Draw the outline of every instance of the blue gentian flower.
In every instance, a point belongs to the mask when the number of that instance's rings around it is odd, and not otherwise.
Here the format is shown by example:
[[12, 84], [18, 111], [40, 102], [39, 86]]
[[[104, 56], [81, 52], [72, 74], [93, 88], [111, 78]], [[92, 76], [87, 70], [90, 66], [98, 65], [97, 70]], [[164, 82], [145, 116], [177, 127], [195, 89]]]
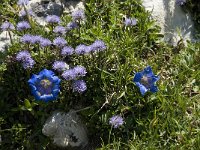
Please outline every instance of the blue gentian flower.
[[31, 91], [34, 96], [36, 100], [38, 100], [46, 102], [57, 99], [58, 95], [60, 91], [60, 85], [59, 85], [61, 80], [56, 76], [55, 75], [53, 71], [45, 69], [44, 69], [37, 75], [32, 75], [31, 79], [28, 80], [28, 83], [31, 89]]
[[109, 119], [109, 124], [111, 124], [114, 128], [118, 128], [119, 126], [123, 125], [124, 122], [122, 117], [120, 115], [116, 115], [112, 117]]
[[158, 81], [159, 80], [159, 76], [154, 75], [150, 66], [147, 66], [143, 71], [139, 72], [136, 73], [133, 80], [135, 82], [136, 86], [138, 86], [140, 89], [141, 94], [144, 95], [147, 91], [151, 91], [153, 93], [157, 92], [158, 90], [157, 86], [154, 83]]

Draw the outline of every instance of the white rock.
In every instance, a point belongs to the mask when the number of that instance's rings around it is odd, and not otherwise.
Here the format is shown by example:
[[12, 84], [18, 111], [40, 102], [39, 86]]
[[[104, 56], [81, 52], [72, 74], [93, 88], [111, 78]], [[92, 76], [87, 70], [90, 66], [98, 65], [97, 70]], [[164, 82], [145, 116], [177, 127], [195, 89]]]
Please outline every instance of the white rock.
[[7, 46], [11, 44], [8, 32], [7, 31], [3, 31], [0, 35], [0, 52], [4, 52], [6, 48], [7, 47], [9, 47]]
[[78, 148], [76, 147], [82, 148], [86, 146], [88, 142], [88, 140], [85, 126], [82, 124], [80, 119], [76, 113], [73, 110], [67, 113], [59, 112], [52, 113], [54, 114], [48, 118], [46, 122], [44, 126], [43, 125], [42, 133], [47, 136], [52, 137], [54, 142], [57, 146], [63, 147], [67, 147]]
[[161, 33], [165, 34], [164, 35], [164, 40], [174, 45], [176, 45], [178, 41], [182, 38], [185, 40], [195, 41], [194, 40], [194, 35], [193, 35], [195, 30], [194, 28], [194, 24], [191, 18], [190, 14], [187, 13], [187, 14], [182, 10], [180, 6], [176, 5], [175, 0], [143, 0], [143, 5], [146, 9], [147, 10], [151, 12], [152, 16], [157, 22], [157, 23], [161, 28]]

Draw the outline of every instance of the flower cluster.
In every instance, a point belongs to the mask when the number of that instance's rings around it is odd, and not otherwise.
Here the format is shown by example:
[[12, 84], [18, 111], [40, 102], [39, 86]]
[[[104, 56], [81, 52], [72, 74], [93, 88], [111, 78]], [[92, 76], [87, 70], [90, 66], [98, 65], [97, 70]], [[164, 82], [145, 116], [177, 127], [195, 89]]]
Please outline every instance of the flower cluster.
[[74, 21], [79, 21], [84, 19], [85, 18], [85, 14], [83, 10], [82, 9], [78, 9], [80, 10], [77, 10], [73, 12], [72, 13], [72, 17]]
[[54, 15], [50, 15], [46, 17], [46, 22], [51, 23], [60, 23], [61, 21], [59, 16]]
[[28, 69], [32, 68], [35, 63], [35, 62], [32, 58], [29, 52], [25, 50], [18, 52], [16, 56], [16, 60], [22, 62], [22, 64], [24, 68], [24, 69]]
[[17, 30], [20, 31], [25, 30], [31, 28], [30, 24], [26, 21], [22, 21], [18, 23], [17, 26]]

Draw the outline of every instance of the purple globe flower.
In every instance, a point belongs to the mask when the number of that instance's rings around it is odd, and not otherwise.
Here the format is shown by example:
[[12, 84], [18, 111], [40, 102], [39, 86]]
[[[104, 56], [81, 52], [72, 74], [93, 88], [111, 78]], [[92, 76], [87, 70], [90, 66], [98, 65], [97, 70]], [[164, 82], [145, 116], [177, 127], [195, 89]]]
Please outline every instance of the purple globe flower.
[[[26, 16], [27, 15], [25, 10], [23, 9], [19, 12], [19, 16], [22, 17]], [[32, 9], [28, 9], [28, 11], [27, 9], [28, 15], [33, 16], [33, 12]]]
[[64, 47], [67, 43], [65, 39], [61, 37], [58, 37], [54, 39], [53, 42], [54, 45], [60, 47]]
[[184, 5], [186, 2], [186, 0], [176, 0], [176, 4], [180, 6]]
[[114, 128], [118, 128], [119, 126], [123, 125], [124, 122], [122, 117], [118, 115], [116, 115], [114, 116], [109, 119], [109, 124], [111, 124]]
[[22, 63], [23, 68], [25, 69], [29, 69], [33, 68], [33, 67], [35, 63], [35, 61], [31, 58], [27, 58], [25, 62], [24, 60]]
[[74, 51], [74, 49], [73, 48], [69, 46], [67, 46], [63, 47], [63, 49], [61, 51], [61, 55], [63, 56], [72, 55]]
[[53, 69], [58, 71], [61, 72], [66, 70], [69, 69], [69, 65], [68, 65], [63, 61], [55, 61], [52, 66]]
[[31, 58], [31, 57], [30, 53], [26, 50], [24, 50], [19, 52], [18, 52], [16, 56], [16, 60], [19, 61], [25, 61], [30, 58]]
[[25, 30], [31, 28], [30, 24], [26, 21], [21, 21], [23, 22], [19, 22], [17, 25], [17, 30], [20, 31]]
[[32, 39], [31, 44], [40, 44], [40, 43], [43, 39], [44, 38], [40, 35], [34, 35], [36, 36], [32, 36]]
[[124, 22], [125, 25], [128, 26], [135, 26], [137, 24], [137, 20], [134, 18], [126, 18]]
[[33, 67], [35, 63], [35, 62], [32, 58], [29, 52], [25, 50], [18, 52], [16, 56], [16, 60], [22, 62], [22, 64], [24, 68], [24, 69], [28, 69], [33, 68]]
[[85, 76], [87, 72], [86, 73], [86, 68], [82, 66], [77, 66], [72, 69], [74, 70], [76, 77], [78, 77]]
[[0, 28], [1, 28], [2, 31], [6, 31], [13, 30], [15, 29], [14, 25], [11, 23], [6, 21], [6, 22], [3, 23]]
[[87, 46], [83, 44], [79, 45], [75, 48], [75, 53], [79, 55], [88, 53], [90, 50], [91, 49]]
[[87, 87], [85, 81], [81, 80], [76, 80], [75, 82], [74, 80], [72, 87], [74, 92], [83, 93], [85, 90], [86, 92]]
[[74, 80], [76, 77], [76, 75], [73, 69], [69, 69], [67, 70], [66, 70], [63, 72], [61, 76], [66, 80]]
[[147, 91], [151, 91], [153, 93], [157, 92], [158, 90], [157, 86], [153, 84], [159, 80], [159, 76], [154, 75], [150, 66], [147, 66], [143, 71], [139, 72], [136, 73], [134, 77], [133, 82], [135, 82], [136, 86], [138, 86], [140, 89], [141, 94], [144, 95]]
[[106, 47], [105, 43], [101, 40], [97, 40], [91, 45], [90, 46], [90, 51], [94, 51], [92, 52], [97, 51], [102, 51], [106, 49]]
[[45, 69], [44, 69], [37, 75], [32, 75], [31, 79], [28, 80], [28, 83], [31, 89], [31, 91], [36, 100], [38, 100], [46, 102], [53, 100], [56, 100], [60, 91], [60, 82], [61, 80], [56, 76], [55, 75], [53, 71]]
[[43, 47], [51, 46], [52, 43], [49, 39], [43, 38], [40, 40], [40, 46]]
[[18, 0], [17, 4], [21, 6], [26, 5], [28, 5], [29, 1], [30, 0]]
[[67, 25], [67, 30], [71, 30], [77, 28], [78, 28], [78, 24], [75, 22], [69, 22]]
[[20, 40], [22, 43], [26, 43], [27, 44], [32, 43], [33, 36], [29, 34], [27, 34], [23, 35], [20, 39]]
[[56, 26], [53, 31], [54, 32], [60, 34], [65, 34], [66, 32], [66, 28], [62, 26]]
[[50, 15], [46, 17], [46, 21], [49, 23], [60, 23], [60, 17], [55, 15]]
[[77, 10], [73, 12], [72, 13], [71, 15], [74, 21], [79, 20], [83, 20], [85, 18], [85, 14], [83, 10], [82, 9], [78, 9], [80, 10]]

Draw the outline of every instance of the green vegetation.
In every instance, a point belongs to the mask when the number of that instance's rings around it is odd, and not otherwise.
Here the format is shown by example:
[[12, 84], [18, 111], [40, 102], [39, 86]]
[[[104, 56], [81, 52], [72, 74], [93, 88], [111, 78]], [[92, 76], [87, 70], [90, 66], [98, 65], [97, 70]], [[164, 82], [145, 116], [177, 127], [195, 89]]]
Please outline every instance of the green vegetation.
[[[25, 44], [21, 43], [17, 38], [5, 54], [0, 54], [1, 58], [0, 71], [0, 108], [1, 112], [0, 119], [0, 134], [2, 139], [1, 146], [1, 150], [12, 149], [58, 149], [52, 143], [51, 139], [43, 135], [41, 130], [46, 120], [55, 110], [59, 110], [67, 112], [71, 109], [79, 110], [84, 109], [78, 113], [87, 127], [91, 146], [99, 150], [143, 150], [166, 149], [183, 150], [187, 149], [196, 150], [200, 150], [200, 92], [199, 88], [200, 82], [200, 43], [192, 43], [188, 42], [186, 47], [181, 41], [174, 47], [165, 43], [161, 42], [162, 35], [158, 33], [160, 27], [156, 26], [138, 0], [86, 0], [85, 22], [81, 23], [81, 27], [71, 31], [66, 34], [65, 38], [68, 44], [74, 48], [80, 44], [90, 45], [97, 39], [105, 42], [107, 49], [94, 55], [90, 54], [80, 56], [75, 54], [71, 56], [64, 58], [59, 55], [59, 49], [54, 46], [49, 47], [45, 53], [37, 44], [29, 48], [32, 57], [36, 63], [32, 69], [24, 69], [21, 64], [15, 59], [18, 52], [27, 48]], [[36, 101], [29, 88], [28, 81], [31, 77], [31, 74], [37, 74], [45, 68], [51, 70], [53, 62], [61, 59], [65, 61], [71, 66], [81, 65], [86, 68], [87, 74], [83, 78], [87, 84], [87, 91], [81, 94], [74, 92], [70, 89], [71, 82], [65, 81], [58, 72], [54, 73], [61, 78], [61, 91], [57, 100], [46, 103], [41, 101]], [[148, 65], [151, 66], [154, 73], [160, 76], [160, 80], [156, 84], [159, 90], [155, 93], [147, 92], [143, 97], [138, 88], [133, 81], [135, 73], [141, 71]], [[7, 20], [15, 25], [19, 22], [18, 13], [19, 9], [15, 1], [8, 0], [4, 0], [0, 7], [0, 24]], [[32, 28], [27, 31], [27, 33], [40, 35], [53, 41], [56, 35], [50, 31], [39, 25], [32, 20]], [[111, 128], [109, 121], [110, 117], [120, 114], [124, 120], [124, 124], [118, 128]], [[125, 17], [136, 18], [138, 23], [133, 26], [124, 26]], [[61, 17], [63, 27], [71, 20], [70, 14], [63, 14]], [[25, 33], [15, 30], [14, 34], [20, 37]]]

